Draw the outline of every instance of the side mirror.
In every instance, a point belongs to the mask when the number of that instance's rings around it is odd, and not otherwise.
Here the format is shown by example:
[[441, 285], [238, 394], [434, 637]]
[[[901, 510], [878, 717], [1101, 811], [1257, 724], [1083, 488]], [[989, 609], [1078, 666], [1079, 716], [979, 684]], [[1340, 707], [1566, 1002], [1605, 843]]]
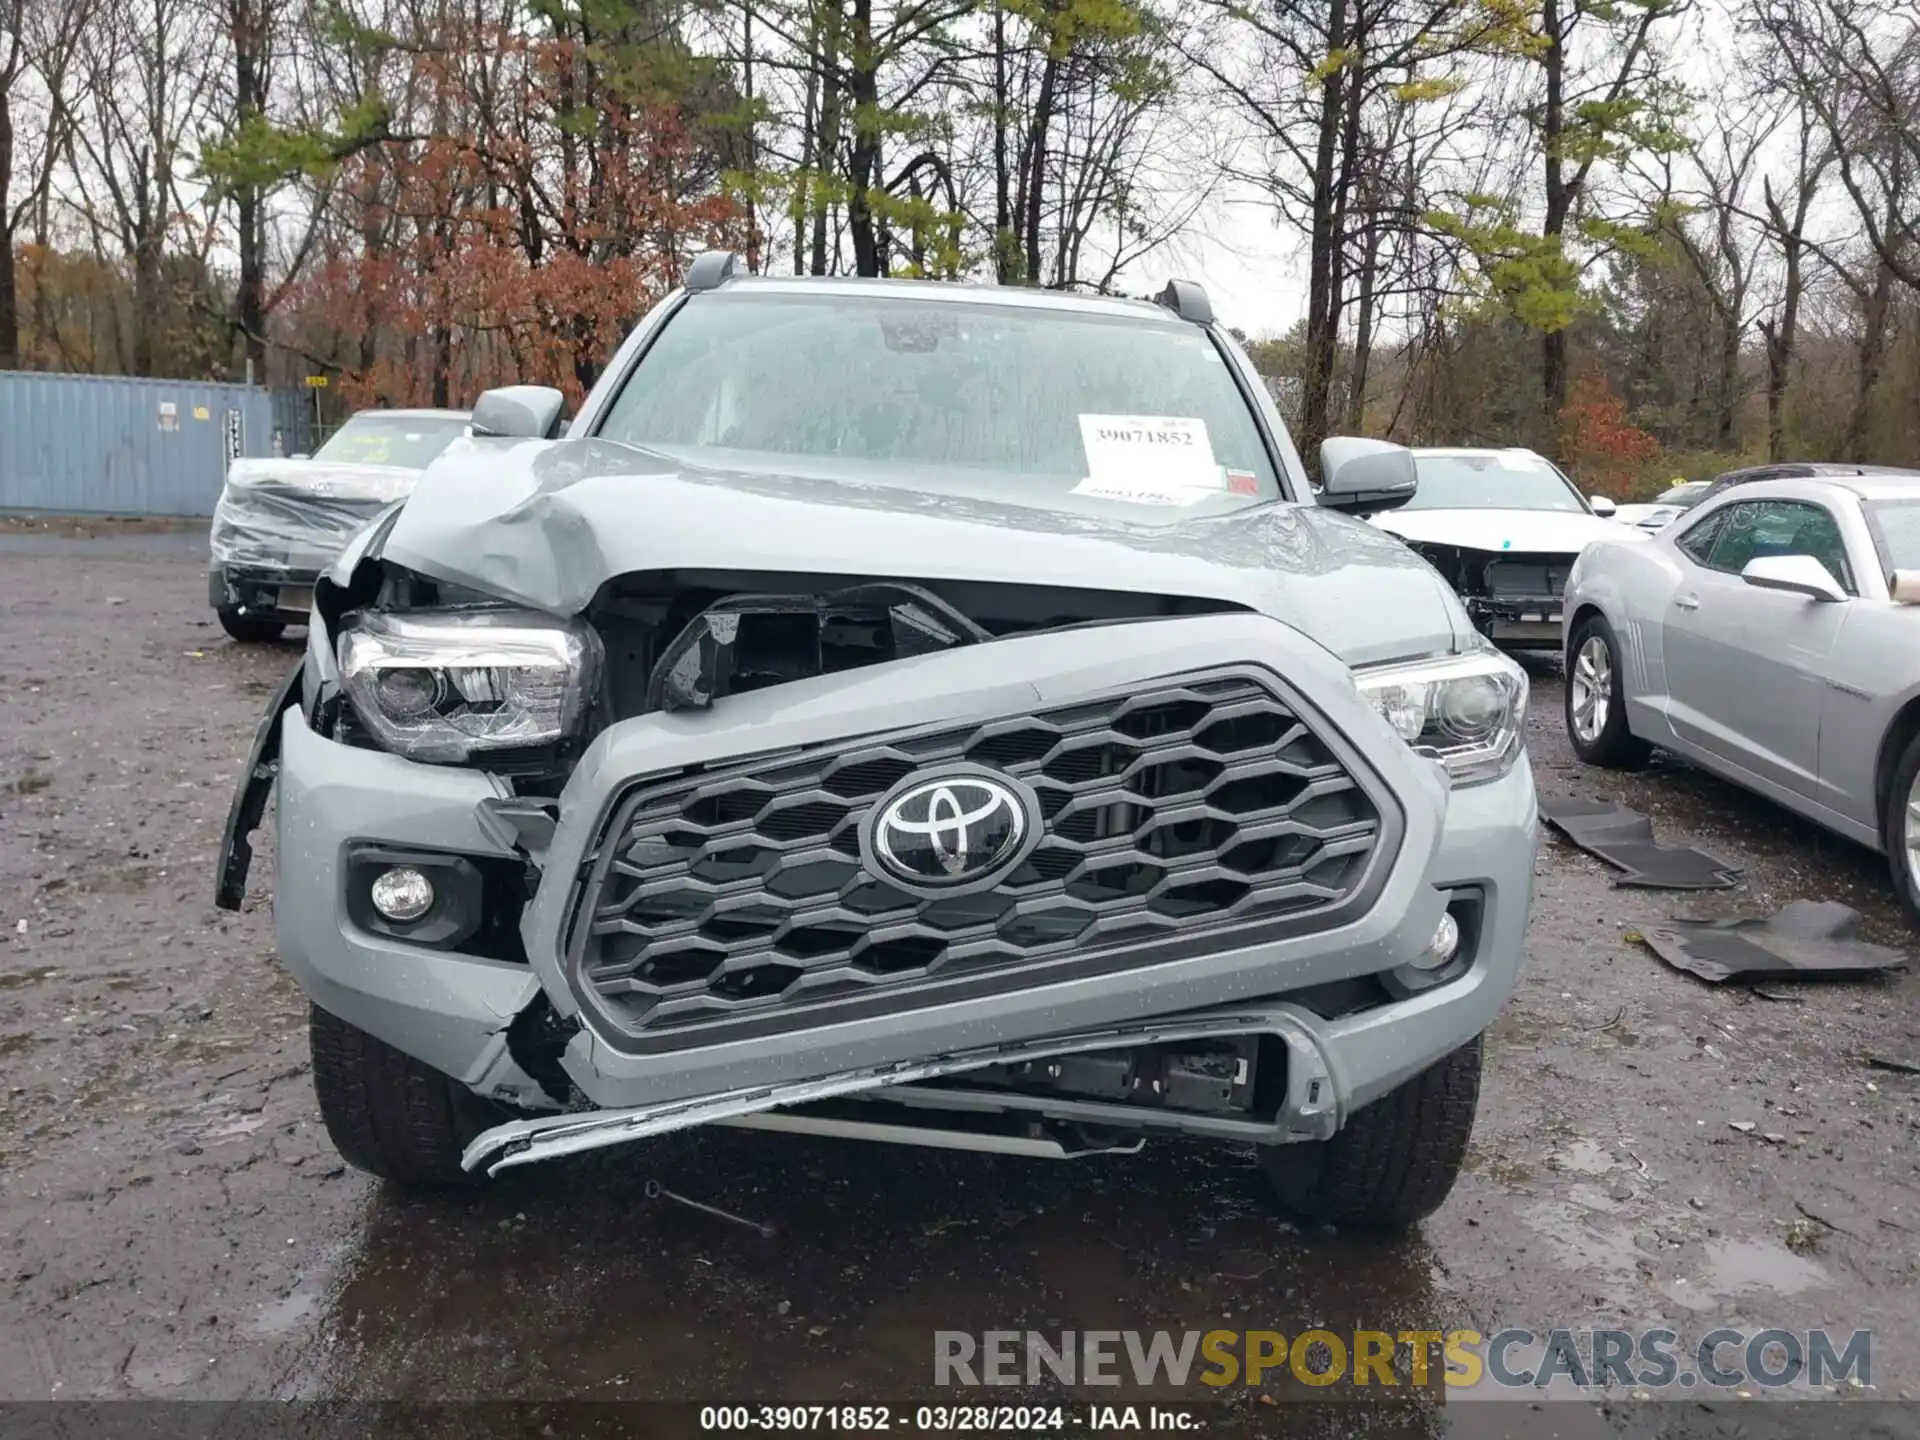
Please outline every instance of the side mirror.
[[1748, 585], [1800, 595], [1811, 600], [1829, 603], [1842, 602], [1848, 597], [1821, 561], [1807, 555], [1761, 556], [1749, 562], [1742, 572], [1742, 578]]
[[491, 389], [481, 394], [471, 412], [470, 433], [478, 437], [550, 439], [555, 437], [566, 398], [560, 390], [548, 387], [523, 385]]
[[1594, 514], [1599, 517], [1606, 518], [1614, 515], [1617, 508], [1614, 502], [1609, 498], [1598, 495], [1591, 495], [1588, 500]]
[[1892, 576], [1890, 587], [1891, 597], [1895, 603], [1910, 604], [1920, 604], [1920, 571], [1906, 570], [1896, 570]]
[[1320, 447], [1321, 477], [1318, 503], [1348, 513], [1362, 515], [1398, 508], [1414, 497], [1418, 478], [1412, 451], [1398, 444], [1356, 437], [1330, 437]]

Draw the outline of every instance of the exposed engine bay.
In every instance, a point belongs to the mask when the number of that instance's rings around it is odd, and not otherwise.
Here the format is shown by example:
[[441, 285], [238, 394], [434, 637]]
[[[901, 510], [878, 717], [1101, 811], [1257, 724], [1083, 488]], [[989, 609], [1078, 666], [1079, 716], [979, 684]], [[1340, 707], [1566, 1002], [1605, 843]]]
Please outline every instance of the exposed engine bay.
[[1461, 599], [1476, 628], [1491, 641], [1517, 647], [1558, 648], [1564, 592], [1576, 555], [1547, 552], [1492, 551], [1408, 540], [1408, 546], [1434, 566]]
[[[496, 750], [473, 761], [513, 779], [522, 793], [556, 794], [581, 749], [605, 726], [648, 713], [704, 708], [731, 695], [1018, 635], [1139, 620], [1230, 612], [1241, 608], [1225, 601], [1043, 586], [873, 578], [669, 571], [616, 577], [604, 586], [580, 619], [597, 639], [601, 656], [586, 725], [564, 743], [522, 751]], [[363, 612], [403, 617], [409, 611], [484, 611], [495, 602], [391, 564], [366, 561], [346, 589], [323, 594], [321, 610], [336, 630]], [[322, 696], [320, 730], [348, 743], [371, 741], [342, 695]]]
[[1081, 625], [1222, 612], [1237, 608], [1224, 602], [1039, 586], [920, 582], [884, 578], [754, 575], [678, 571], [616, 578], [599, 595], [585, 616], [604, 641], [608, 657], [606, 717], [609, 722], [656, 710], [700, 707], [724, 696], [1009, 636]]

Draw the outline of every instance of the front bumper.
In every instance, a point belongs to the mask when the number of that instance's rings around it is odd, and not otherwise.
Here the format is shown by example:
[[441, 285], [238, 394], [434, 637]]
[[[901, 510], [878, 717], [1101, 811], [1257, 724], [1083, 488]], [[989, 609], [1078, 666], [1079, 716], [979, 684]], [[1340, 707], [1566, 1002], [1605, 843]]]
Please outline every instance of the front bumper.
[[314, 586], [323, 570], [289, 565], [224, 565], [216, 563], [209, 567], [209, 603], [217, 610], [229, 610], [249, 619], [276, 620], [294, 624], [306, 624], [310, 617]]
[[1519, 647], [1559, 648], [1562, 623], [1563, 599], [1559, 594], [1516, 598], [1493, 599], [1477, 596], [1466, 597], [1464, 604], [1477, 629], [1496, 644]]
[[[1151, 678], [1257, 657], [1319, 707], [1320, 718], [1364, 756], [1403, 813], [1398, 853], [1363, 913], [1328, 927], [1247, 944], [1228, 931], [1196, 952], [1131, 968], [655, 1054], [616, 1049], [588, 1023], [575, 1031], [558, 1060], [574, 1087], [604, 1113], [536, 1121], [494, 1139], [539, 1155], [975, 1067], [1029, 1054], [1167, 1038], [1174, 1032], [1276, 1034], [1288, 1045], [1289, 1097], [1261, 1140], [1315, 1138], [1480, 1032], [1512, 989], [1522, 955], [1533, 874], [1535, 795], [1525, 759], [1501, 780], [1450, 793], [1440, 768], [1410, 752], [1355, 692], [1344, 666], [1288, 628], [1254, 616], [1213, 616], [1008, 640], [733, 697], [698, 715], [648, 715], [610, 727], [583, 757], [560, 799], [558, 826], [539, 857], [543, 877], [519, 927], [527, 963], [424, 950], [357, 927], [344, 904], [348, 847], [366, 842], [512, 861], [516, 853], [479, 811], [509, 793], [506, 782], [477, 770], [423, 765], [318, 737], [295, 708], [282, 721], [276, 916], [282, 957], [315, 1003], [486, 1094], [539, 1109], [553, 1103], [510, 1051], [506, 1027], [541, 994], [563, 1020], [582, 1014], [567, 978], [563, 940], [606, 815], [634, 780], [938, 720], [1015, 716]], [[1445, 985], [1331, 1020], [1288, 998], [1310, 987], [1396, 971], [1426, 948], [1454, 889], [1478, 889], [1485, 905], [1471, 966]], [[1163, 1113], [1158, 1123], [1203, 1130]]]

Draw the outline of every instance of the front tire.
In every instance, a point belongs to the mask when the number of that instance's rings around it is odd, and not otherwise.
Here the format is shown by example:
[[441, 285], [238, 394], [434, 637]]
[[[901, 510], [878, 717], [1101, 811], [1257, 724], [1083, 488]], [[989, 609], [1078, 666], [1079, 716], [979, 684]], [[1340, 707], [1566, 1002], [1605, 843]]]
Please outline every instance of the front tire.
[[1439, 1208], [1457, 1181], [1475, 1117], [1484, 1048], [1479, 1036], [1349, 1118], [1345, 1127], [1327, 1141], [1269, 1147], [1262, 1152], [1262, 1164], [1280, 1207], [1298, 1218], [1350, 1228], [1396, 1231], [1407, 1229]]
[[1605, 618], [1594, 613], [1584, 618], [1571, 636], [1564, 659], [1565, 725], [1571, 746], [1582, 762], [1612, 768], [1633, 768], [1645, 762], [1651, 747], [1633, 735], [1628, 724], [1619, 644]]
[[1920, 733], [1908, 741], [1895, 768], [1883, 811], [1883, 828], [1895, 892], [1910, 920], [1920, 925]]
[[234, 640], [241, 643], [263, 643], [275, 640], [281, 637], [286, 627], [284, 622], [244, 616], [234, 607], [221, 606], [216, 611], [222, 629]]
[[461, 1169], [460, 1158], [467, 1144], [504, 1116], [504, 1108], [491, 1105], [446, 1075], [314, 1005], [310, 1009], [310, 1042], [315, 1090], [328, 1134], [342, 1157], [356, 1167], [403, 1188], [434, 1189], [473, 1184], [479, 1176]]

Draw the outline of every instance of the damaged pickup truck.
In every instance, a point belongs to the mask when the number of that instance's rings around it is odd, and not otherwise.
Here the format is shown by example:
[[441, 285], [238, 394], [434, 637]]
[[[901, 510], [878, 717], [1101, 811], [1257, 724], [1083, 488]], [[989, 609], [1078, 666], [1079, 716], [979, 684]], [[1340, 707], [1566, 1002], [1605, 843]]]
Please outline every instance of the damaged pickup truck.
[[1158, 304], [1037, 291], [867, 280], [754, 278], [709, 252], [624, 343], [561, 437], [558, 391], [494, 390], [409, 496], [360, 533], [318, 586], [307, 655], [263, 718], [220, 859], [219, 903], [241, 905], [254, 832], [277, 781], [275, 907], [280, 956], [310, 997], [315, 1089], [340, 1153], [390, 1182], [436, 1185], [702, 1123], [1059, 1158], [1125, 1150], [1171, 1135], [1253, 1146], [1288, 1210], [1345, 1224], [1402, 1227], [1437, 1208], [1456, 1179], [1476, 1107], [1483, 1031], [1516, 982], [1531, 899], [1536, 804], [1523, 742], [1526, 675], [1482, 639], [1439, 576], [1396, 539], [1350, 517], [1402, 503], [1416, 484], [1408, 451], [1372, 440], [1328, 440], [1318, 502], [1267, 392], [1196, 286], [1175, 281]]

